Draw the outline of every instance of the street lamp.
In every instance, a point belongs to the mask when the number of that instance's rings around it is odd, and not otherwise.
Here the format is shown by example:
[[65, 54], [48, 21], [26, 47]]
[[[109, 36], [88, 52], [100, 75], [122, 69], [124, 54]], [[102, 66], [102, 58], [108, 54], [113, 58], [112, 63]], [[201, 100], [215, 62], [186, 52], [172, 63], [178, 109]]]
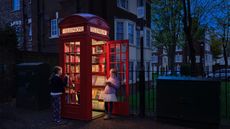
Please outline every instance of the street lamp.
[[200, 43], [200, 66], [201, 70], [200, 68], [201, 72], [201, 76], [204, 76], [204, 43], [202, 40]]
[[139, 73], [140, 83], [139, 87], [140, 95], [140, 116], [143, 117], [145, 116], [145, 76], [144, 59], [144, 49], [143, 51], [144, 43], [144, 37], [143, 39], [144, 33], [144, 29], [143, 29], [145, 25], [145, 21], [144, 19], [145, 13], [145, 9], [142, 5], [142, 7], [138, 7], [137, 12], [138, 12], [137, 14], [138, 20], [140, 27], [141, 32], [140, 35], [141, 35], [140, 40], [140, 67], [141, 67], [139, 72], [141, 73]]

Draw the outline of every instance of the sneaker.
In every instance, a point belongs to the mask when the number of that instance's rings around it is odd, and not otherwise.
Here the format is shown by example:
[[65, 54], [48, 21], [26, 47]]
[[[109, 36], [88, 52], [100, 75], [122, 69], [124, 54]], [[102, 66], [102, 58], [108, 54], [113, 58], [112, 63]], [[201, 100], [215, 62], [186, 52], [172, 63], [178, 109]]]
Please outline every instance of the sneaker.
[[104, 117], [104, 120], [106, 120], [110, 119], [110, 117], [107, 113]]
[[57, 123], [55, 124], [62, 125], [67, 124], [67, 122], [65, 121], [59, 120], [55, 122]]

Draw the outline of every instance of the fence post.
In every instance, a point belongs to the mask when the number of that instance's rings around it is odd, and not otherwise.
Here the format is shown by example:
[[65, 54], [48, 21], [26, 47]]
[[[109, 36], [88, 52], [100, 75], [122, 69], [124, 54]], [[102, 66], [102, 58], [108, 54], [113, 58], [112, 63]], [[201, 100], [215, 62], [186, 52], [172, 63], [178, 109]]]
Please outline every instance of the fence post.
[[144, 22], [146, 22], [142, 19], [140, 20], [142, 35], [141, 33], [140, 44], [140, 66], [141, 64], [140, 73], [140, 83], [139, 87], [140, 93], [140, 116], [143, 117], [145, 116], [145, 75], [144, 60], [144, 55], [143, 46], [144, 42], [143, 35], [144, 34], [143, 30]]

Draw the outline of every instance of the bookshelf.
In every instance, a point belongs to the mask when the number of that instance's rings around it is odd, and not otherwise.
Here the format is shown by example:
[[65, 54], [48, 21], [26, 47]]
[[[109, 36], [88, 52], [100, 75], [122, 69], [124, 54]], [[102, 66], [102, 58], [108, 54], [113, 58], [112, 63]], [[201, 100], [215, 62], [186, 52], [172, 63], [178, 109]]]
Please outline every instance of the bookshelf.
[[100, 41], [92, 40], [92, 109], [98, 111], [103, 111], [104, 109], [103, 95], [102, 94], [105, 87], [106, 75], [106, 56], [105, 43], [104, 41]]
[[65, 88], [65, 100], [67, 104], [72, 104], [77, 105], [81, 103], [79, 103], [80, 91], [80, 42], [68, 42], [64, 43], [64, 63], [65, 71], [64, 71], [69, 78], [67, 85]]

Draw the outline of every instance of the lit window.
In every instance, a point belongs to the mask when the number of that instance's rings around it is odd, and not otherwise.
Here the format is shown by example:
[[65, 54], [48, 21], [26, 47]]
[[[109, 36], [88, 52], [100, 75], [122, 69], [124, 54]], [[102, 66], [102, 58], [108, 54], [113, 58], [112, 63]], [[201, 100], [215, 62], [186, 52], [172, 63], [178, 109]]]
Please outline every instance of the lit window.
[[150, 47], [151, 41], [151, 39], [150, 30], [146, 30], [146, 46], [149, 47]]
[[122, 22], [116, 22], [116, 38], [117, 40], [121, 40], [124, 39], [124, 23]]
[[20, 0], [13, 0], [12, 3], [12, 7], [13, 11], [21, 10], [20, 9]]
[[125, 9], [128, 9], [128, 0], [117, 0], [117, 6]]
[[58, 24], [57, 23], [57, 19], [53, 19], [52, 21], [51, 19], [51, 37], [58, 37], [59, 33]]
[[128, 26], [128, 34], [129, 42], [132, 44], [134, 44], [134, 24], [129, 23]]
[[139, 47], [140, 47], [140, 30], [136, 30], [136, 46]]

